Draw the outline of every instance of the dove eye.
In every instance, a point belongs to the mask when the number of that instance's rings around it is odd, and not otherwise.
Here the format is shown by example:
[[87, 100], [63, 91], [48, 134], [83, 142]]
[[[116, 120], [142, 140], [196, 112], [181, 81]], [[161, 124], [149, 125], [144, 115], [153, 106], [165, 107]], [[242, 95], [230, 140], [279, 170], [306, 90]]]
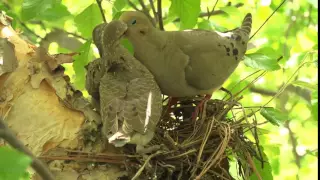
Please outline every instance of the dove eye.
[[136, 20], [134, 20], [130, 23], [133, 25], [136, 24]]

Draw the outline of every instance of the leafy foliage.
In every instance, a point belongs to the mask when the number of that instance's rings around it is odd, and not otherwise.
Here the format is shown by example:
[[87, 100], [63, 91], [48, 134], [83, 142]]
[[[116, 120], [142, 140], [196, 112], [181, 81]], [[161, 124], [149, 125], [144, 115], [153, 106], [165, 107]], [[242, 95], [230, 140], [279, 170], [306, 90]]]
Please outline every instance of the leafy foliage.
[[87, 38], [91, 37], [94, 27], [102, 22], [102, 19], [100, 13], [99, 8], [96, 4], [92, 4], [75, 17], [75, 22], [79, 31], [83, 36]]
[[81, 54], [78, 55], [74, 58], [75, 60], [73, 64], [73, 67], [75, 71], [76, 75], [75, 82], [76, 86], [80, 89], [84, 89], [85, 75], [85, 68], [84, 68], [89, 62], [89, 56], [92, 40], [88, 40], [87, 42], [83, 44], [83, 46], [77, 51]]
[[1, 146], [3, 147], [0, 147], [0, 160], [1, 158], [0, 165], [0, 179], [7, 180], [16, 180], [20, 178], [28, 179], [25, 177], [28, 177], [28, 173], [26, 172], [26, 168], [31, 164], [32, 160], [31, 158], [15, 150], [5, 146]]
[[260, 112], [262, 116], [266, 119], [271, 123], [274, 125], [278, 126], [284, 122], [288, 120], [289, 120], [289, 118], [287, 114], [280, 111], [276, 109], [272, 108], [263, 108]]
[[169, 11], [170, 13], [174, 14], [179, 17], [181, 21], [180, 26], [180, 28], [181, 30], [186, 29], [190, 29], [194, 27], [196, 25], [199, 13], [200, 13], [200, 0], [172, 0], [172, 2]]
[[278, 64], [276, 59], [273, 59], [269, 57], [266, 55], [259, 53], [255, 53], [251, 54], [247, 54], [245, 59], [244, 62], [247, 66], [257, 69], [266, 70], [276, 70], [280, 69], [280, 66]]

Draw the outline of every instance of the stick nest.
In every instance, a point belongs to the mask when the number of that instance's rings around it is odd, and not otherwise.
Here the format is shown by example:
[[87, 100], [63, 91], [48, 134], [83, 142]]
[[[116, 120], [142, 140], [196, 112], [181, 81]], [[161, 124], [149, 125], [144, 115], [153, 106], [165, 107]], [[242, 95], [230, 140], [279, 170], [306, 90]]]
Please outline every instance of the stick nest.
[[[150, 143], [150, 146], [162, 145], [160, 149], [154, 153], [143, 156], [132, 156], [126, 162], [126, 168], [129, 173], [130, 179], [204, 179], [233, 179], [229, 173], [230, 161], [230, 156], [234, 157], [233, 161], [237, 162], [238, 174], [244, 178], [248, 177], [253, 172], [258, 173], [253, 162], [253, 157], [263, 162], [256, 130], [256, 121], [254, 117], [250, 124], [241, 103], [237, 102], [242, 98], [238, 98], [225, 101], [219, 100], [209, 100], [204, 108], [203, 117], [198, 117], [197, 121], [191, 120], [191, 115], [194, 110], [195, 104], [199, 103], [199, 99], [188, 99], [180, 100], [177, 106], [173, 108], [173, 112], [169, 115], [164, 116], [160, 122], [156, 131], [155, 136]], [[135, 155], [134, 148], [126, 146], [125, 153]], [[255, 142], [250, 141], [245, 135], [246, 132], [252, 133]], [[164, 114], [169, 107], [164, 106]], [[240, 109], [236, 114], [234, 108]], [[241, 117], [236, 116], [241, 113]]]

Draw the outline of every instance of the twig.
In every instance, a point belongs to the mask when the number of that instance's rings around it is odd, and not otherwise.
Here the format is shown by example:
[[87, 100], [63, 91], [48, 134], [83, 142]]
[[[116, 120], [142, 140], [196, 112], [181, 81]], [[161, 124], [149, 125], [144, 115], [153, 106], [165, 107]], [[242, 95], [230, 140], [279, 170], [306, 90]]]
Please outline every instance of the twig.
[[[288, 91], [294, 93], [299, 96], [306, 100], [308, 102], [312, 101], [311, 100], [311, 95], [309, 90], [298, 87], [291, 84], [286, 87], [285, 91]], [[259, 88], [253, 86], [249, 88], [250, 91], [256, 93], [266, 96], [273, 96], [277, 94], [277, 93], [278, 92], [265, 89]]]
[[66, 31], [67, 30], [56, 28], [52, 28], [55, 30], [62, 31], [77, 38], [82, 39], [87, 41], [88, 39], [82, 36], [75, 33]]
[[[261, 71], [262, 70], [257, 70], [259, 71], [256, 71], [247, 76], [243, 79], [242, 79], [238, 82], [229, 90], [230, 92], [239, 84], [248, 78]], [[227, 97], [227, 93], [223, 98], [222, 100], [223, 100]]]
[[101, 4], [102, 4], [102, 0], [96, 0], [96, 1], [98, 5], [103, 19], [104, 23], [107, 23], [106, 18], [104, 14], [104, 11]]
[[140, 176], [143, 171], [145, 167], [152, 158], [162, 153], [159, 151], [157, 151], [157, 152], [149, 156], [146, 160], [143, 165], [137, 172], [131, 180], [135, 180]]
[[267, 22], [274, 14], [276, 11], [277, 13], [277, 10], [287, 1], [285, 0], [283, 1], [282, 2], [273, 12], [265, 21], [258, 29], [259, 30], [254, 31], [256, 32], [248, 39], [251, 40], [257, 33]]
[[201, 179], [202, 176], [215, 164], [225, 151], [230, 140], [231, 136], [231, 129], [229, 124], [225, 124], [227, 125], [227, 128], [224, 128], [224, 132], [225, 136], [221, 143], [219, 145], [214, 153], [212, 153], [211, 157], [207, 161], [205, 165], [204, 165], [205, 167], [196, 178], [197, 179]]
[[17, 18], [18, 23], [19, 21], [22, 27], [23, 27], [29, 32], [33, 35], [37, 37], [38, 38], [42, 39], [42, 37], [38, 35], [33, 31], [24, 23], [18, 19]]
[[143, 13], [150, 19], [151, 23], [155, 26], [155, 24], [154, 20], [149, 13], [149, 9], [148, 9], [143, 1], [144, 0], [139, 0], [139, 2], [142, 8]]
[[[204, 12], [200, 13], [199, 17], [204, 17], [217, 15], [222, 14], [226, 13], [225, 12], [221, 10], [215, 10], [217, 11], [209, 12]], [[244, 5], [243, 3], [239, 3], [235, 5], [233, 6], [237, 8], [238, 8]], [[180, 20], [180, 18], [178, 18], [173, 21], [174, 22], [179, 22]]]
[[146, 6], [143, 1], [144, 0], [139, 0], [140, 6], [141, 4], [142, 10], [146, 13], [148, 13], [148, 10]]
[[209, 12], [208, 13], [208, 20], [210, 20], [211, 15], [214, 11], [217, 4], [219, 0], [216, 0], [215, 5], [214, 3], [213, 9]]
[[288, 129], [289, 135], [289, 140], [291, 141], [292, 147], [292, 152], [295, 158], [295, 162], [298, 168], [301, 168], [301, 158], [299, 154], [297, 153], [296, 149], [298, 145], [297, 140], [294, 134], [294, 133], [290, 127], [289, 124], [290, 121], [286, 121], [285, 125], [284, 126]]
[[[236, 97], [240, 94], [245, 90], [250, 87], [257, 81], [267, 73], [267, 71], [263, 71], [260, 75], [247, 85], [242, 89], [236, 93], [235, 92], [234, 97]], [[228, 101], [231, 99], [229, 98], [227, 101]]]
[[35, 157], [30, 150], [27, 149], [23, 144], [23, 143], [18, 140], [13, 133], [5, 124], [1, 118], [0, 121], [0, 137], [7, 141], [11, 146], [23, 153], [31, 157], [32, 161], [31, 165], [36, 172], [43, 178], [41, 179], [50, 180], [54, 180], [54, 176], [53, 175], [43, 162]]
[[157, 11], [159, 24], [159, 29], [164, 31], [163, 21], [162, 14], [162, 6], [161, 8], [162, 4], [161, 5], [162, 1], [161, 0], [157, 0], [157, 9], [158, 13]]
[[128, 3], [134, 10], [139, 11], [140, 11], [136, 6], [136, 5], [129, 0], [127, 0]]
[[[248, 115], [247, 116], [247, 117], [251, 117], [254, 114], [259, 111], [266, 106], [273, 100], [279, 96], [284, 90], [288, 85], [289, 83], [293, 78], [298, 71], [305, 65], [309, 63], [313, 63], [316, 61], [307, 61], [309, 62], [305, 62], [301, 63], [297, 69], [288, 80], [287, 83], [284, 84], [277, 93], [276, 95], [275, 95], [266, 103], [260, 108], [259, 108]], [[239, 123], [244, 120], [244, 117], [240, 118], [240, 119], [235, 122], [238, 123]], [[306, 57], [305, 55], [304, 60]]]
[[149, 1], [151, 8], [152, 11], [155, 19], [156, 21], [157, 22], [158, 22], [158, 18], [156, 10], [154, 4], [153, 0], [149, 0]]
[[262, 180], [262, 178], [258, 171], [257, 170], [252, 159], [250, 154], [247, 152], [245, 152], [245, 154], [247, 158], [249, 164], [253, 170], [255, 174], [256, 174], [258, 179], [261, 180]]

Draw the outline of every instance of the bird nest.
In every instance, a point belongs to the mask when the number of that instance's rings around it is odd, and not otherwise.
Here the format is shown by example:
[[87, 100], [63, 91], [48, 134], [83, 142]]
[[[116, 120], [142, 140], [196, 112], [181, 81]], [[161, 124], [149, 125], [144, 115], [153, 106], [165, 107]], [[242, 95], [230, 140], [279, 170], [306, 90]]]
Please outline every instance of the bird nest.
[[[258, 173], [253, 162], [253, 157], [263, 162], [258, 142], [259, 142], [256, 132], [256, 120], [250, 123], [239, 101], [242, 97], [235, 99], [230, 99], [226, 101], [218, 100], [209, 100], [206, 105], [205, 110], [202, 117], [195, 121], [191, 120], [191, 115], [195, 107], [199, 100], [195, 99], [188, 99], [180, 100], [177, 106], [173, 108], [172, 113], [163, 117], [159, 124], [153, 139], [149, 144], [152, 146], [161, 146], [161, 148], [155, 152], [144, 156], [133, 156], [126, 161], [126, 168], [129, 173], [129, 177], [133, 179], [216, 179], [233, 179], [229, 172], [230, 162], [233, 160], [229, 157], [234, 157], [233, 162], [237, 163], [237, 170], [239, 175], [245, 178], [253, 172]], [[133, 147], [127, 146], [124, 153], [134, 155], [135, 153]], [[245, 135], [246, 132], [253, 133], [254, 142], [250, 141]], [[238, 113], [242, 114], [242, 117], [237, 117], [235, 109], [238, 109]], [[164, 105], [164, 113], [168, 108]]]

